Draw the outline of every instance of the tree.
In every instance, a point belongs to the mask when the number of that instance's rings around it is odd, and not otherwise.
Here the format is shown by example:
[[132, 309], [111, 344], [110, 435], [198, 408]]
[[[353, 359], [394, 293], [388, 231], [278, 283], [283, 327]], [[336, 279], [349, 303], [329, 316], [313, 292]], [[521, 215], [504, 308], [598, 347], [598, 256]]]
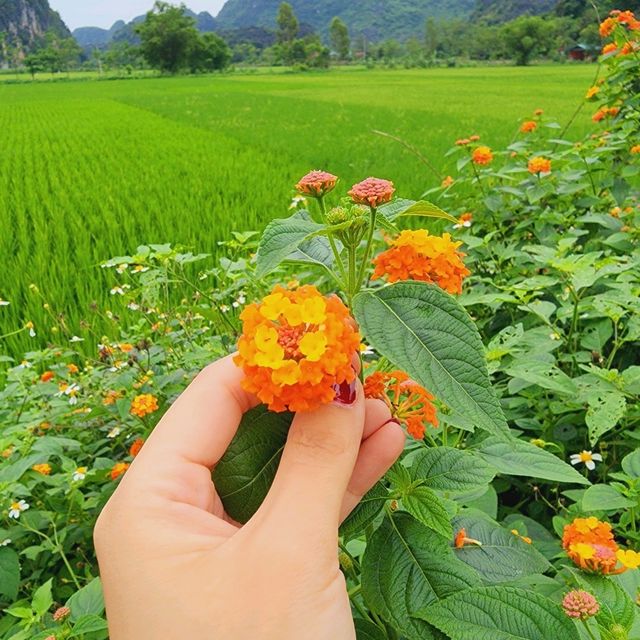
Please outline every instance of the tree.
[[158, 0], [151, 11], [147, 13], [145, 21], [134, 28], [141, 40], [141, 52], [150, 66], [171, 73], [175, 73], [189, 66], [191, 53], [196, 48], [199, 35], [195, 27], [195, 20], [185, 14], [186, 8], [184, 4], [177, 6]]
[[288, 2], [282, 2], [279, 7], [277, 19], [278, 30], [277, 37], [278, 43], [284, 44], [293, 42], [298, 34], [299, 24], [292, 7]]
[[533, 56], [538, 53], [543, 52], [547, 47], [549, 39], [549, 29], [544, 19], [540, 17], [522, 17], [508, 23], [504, 26], [503, 33], [507, 50], [514, 58], [517, 65], [523, 66], [528, 64]]
[[332, 19], [329, 30], [330, 43], [332, 49], [338, 56], [340, 60], [345, 60], [348, 58], [350, 50], [350, 39], [348, 29], [345, 23], [337, 16]]
[[231, 59], [231, 51], [228, 45], [221, 37], [214, 33], [205, 33], [198, 37], [190, 54], [190, 66], [192, 71], [211, 71], [223, 69], [227, 67]]
[[42, 57], [40, 52], [35, 52], [26, 56], [24, 60], [24, 64], [28, 70], [34, 80], [35, 80], [36, 73], [43, 71], [45, 68]]
[[432, 16], [426, 20], [425, 27], [425, 53], [429, 58], [433, 58], [436, 53], [438, 45], [438, 30], [435, 21]]

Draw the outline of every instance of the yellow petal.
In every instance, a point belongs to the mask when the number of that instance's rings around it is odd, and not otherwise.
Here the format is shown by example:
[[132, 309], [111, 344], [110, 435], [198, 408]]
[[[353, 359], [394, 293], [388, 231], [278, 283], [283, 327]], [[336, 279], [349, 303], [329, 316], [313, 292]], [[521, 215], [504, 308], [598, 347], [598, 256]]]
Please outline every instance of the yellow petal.
[[323, 332], [311, 332], [305, 334], [299, 343], [299, 350], [309, 361], [318, 361], [322, 357], [326, 350], [327, 343], [327, 339]]

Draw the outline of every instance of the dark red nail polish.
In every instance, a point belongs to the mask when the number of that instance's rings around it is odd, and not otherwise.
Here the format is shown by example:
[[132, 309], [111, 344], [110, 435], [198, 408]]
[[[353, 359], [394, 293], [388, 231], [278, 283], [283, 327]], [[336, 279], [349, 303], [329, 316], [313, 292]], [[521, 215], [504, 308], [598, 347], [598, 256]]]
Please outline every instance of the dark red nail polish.
[[350, 405], [354, 403], [356, 399], [356, 382], [355, 380], [350, 383], [344, 382], [339, 385], [333, 385], [336, 391], [335, 402], [345, 405]]

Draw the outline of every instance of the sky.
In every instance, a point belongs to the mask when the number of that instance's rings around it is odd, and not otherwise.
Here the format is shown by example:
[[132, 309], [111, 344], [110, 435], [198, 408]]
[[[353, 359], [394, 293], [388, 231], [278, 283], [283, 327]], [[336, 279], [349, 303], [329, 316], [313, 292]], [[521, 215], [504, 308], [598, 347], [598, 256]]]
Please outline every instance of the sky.
[[[49, 0], [51, 7], [60, 13], [62, 18], [71, 30], [83, 26], [95, 26], [105, 28], [110, 28], [114, 22], [121, 19], [127, 22], [133, 18], [147, 12], [153, 5], [153, 0]], [[215, 16], [224, 4], [224, 0], [186, 0], [184, 3], [195, 12], [207, 11]]]

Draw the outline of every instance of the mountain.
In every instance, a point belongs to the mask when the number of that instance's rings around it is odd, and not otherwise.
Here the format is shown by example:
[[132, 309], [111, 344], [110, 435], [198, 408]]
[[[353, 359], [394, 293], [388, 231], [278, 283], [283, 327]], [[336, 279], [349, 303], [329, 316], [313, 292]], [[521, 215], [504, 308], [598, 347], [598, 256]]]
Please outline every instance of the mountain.
[[[122, 20], [117, 21], [109, 30], [96, 27], [81, 27], [74, 30], [72, 34], [80, 46], [86, 50], [96, 48], [106, 48], [112, 43], [119, 42], [140, 43], [134, 27], [145, 20], [146, 14], [136, 17], [127, 24]], [[216, 20], [208, 11], [197, 14], [187, 8], [184, 14], [194, 19], [196, 28], [202, 32], [210, 32], [216, 30]]]
[[[425, 20], [430, 17], [437, 19], [465, 18], [470, 15], [476, 4], [475, 0], [289, 0], [299, 21], [310, 25], [319, 32], [326, 35], [330, 22], [334, 16], [339, 16], [347, 25], [352, 36], [363, 35], [371, 40], [378, 41], [390, 38], [405, 39], [411, 36], [421, 37], [424, 32]], [[274, 29], [276, 25], [276, 18], [281, 0], [227, 0], [216, 18], [220, 30], [243, 28], [257, 26]]]
[[489, 24], [500, 24], [514, 19], [524, 15], [542, 15], [553, 11], [558, 3], [558, 0], [477, 0], [476, 6], [471, 16], [472, 21], [480, 21]]
[[69, 37], [71, 33], [57, 12], [53, 11], [49, 5], [48, 0], [0, 0], [0, 59], [5, 58], [9, 47], [17, 47], [22, 55], [28, 53], [41, 42], [48, 31], [59, 37]]

